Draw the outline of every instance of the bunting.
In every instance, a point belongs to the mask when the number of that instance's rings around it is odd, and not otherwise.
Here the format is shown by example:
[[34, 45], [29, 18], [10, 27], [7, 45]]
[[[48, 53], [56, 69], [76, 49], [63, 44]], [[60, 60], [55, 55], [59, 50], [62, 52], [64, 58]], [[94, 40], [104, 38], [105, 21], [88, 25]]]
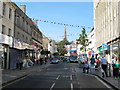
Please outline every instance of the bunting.
[[[68, 37], [78, 35], [81, 33], [74, 33], [72, 34], [65, 35]], [[53, 37], [48, 37], [51, 38], [63, 38], [65, 36], [55, 36]], [[89, 32], [88, 30], [87, 34]]]
[[[60, 25], [73, 27], [81, 28], [92, 29], [93, 27], [79, 26], [81, 25], [68, 24], [57, 22], [53, 22], [45, 20], [38, 20], [38, 18], [37, 21], [38, 21], [47, 23]], [[36, 19], [33, 18], [32, 20], [34, 20], [32, 21], [36, 20]]]

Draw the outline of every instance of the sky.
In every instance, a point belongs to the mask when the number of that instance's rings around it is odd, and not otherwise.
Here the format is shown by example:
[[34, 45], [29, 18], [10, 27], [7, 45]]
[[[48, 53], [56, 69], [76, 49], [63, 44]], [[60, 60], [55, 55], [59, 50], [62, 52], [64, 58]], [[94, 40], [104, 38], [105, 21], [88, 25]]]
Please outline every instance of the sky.
[[[80, 26], [79, 28], [77, 27], [66, 26], [67, 36], [68, 41], [74, 41], [79, 38], [79, 34], [80, 34], [82, 29], [81, 26], [90, 27], [92, 27], [94, 26], [93, 11], [93, 2], [15, 2], [19, 7], [21, 3], [26, 5], [26, 14], [31, 18], [38, 19], [38, 26], [40, 30], [43, 34], [49, 38], [57, 41], [61, 41], [63, 38], [64, 34], [64, 30], [65, 26], [64, 25], [54, 24], [43, 22], [39, 21], [42, 20], [52, 22], [57, 22], [65, 24], [74, 25], [78, 25]], [[86, 28], [87, 32], [88, 31], [92, 30], [90, 28]]]

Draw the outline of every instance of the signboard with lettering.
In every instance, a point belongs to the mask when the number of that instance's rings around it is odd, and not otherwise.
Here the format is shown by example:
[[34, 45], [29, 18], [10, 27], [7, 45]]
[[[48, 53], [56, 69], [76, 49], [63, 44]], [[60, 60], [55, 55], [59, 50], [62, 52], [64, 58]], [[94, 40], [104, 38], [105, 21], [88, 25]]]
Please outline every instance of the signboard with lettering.
[[6, 44], [10, 46], [11, 48], [12, 46], [13, 38], [6, 35], [0, 34], [0, 43]]

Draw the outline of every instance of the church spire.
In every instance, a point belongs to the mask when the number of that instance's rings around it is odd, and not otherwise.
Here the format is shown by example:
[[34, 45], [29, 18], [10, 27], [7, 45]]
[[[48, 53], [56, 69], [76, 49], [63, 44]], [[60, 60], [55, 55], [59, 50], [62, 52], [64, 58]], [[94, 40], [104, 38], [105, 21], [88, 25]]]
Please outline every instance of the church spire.
[[65, 26], [64, 33], [64, 39], [66, 42], [67, 39], [66, 28]]

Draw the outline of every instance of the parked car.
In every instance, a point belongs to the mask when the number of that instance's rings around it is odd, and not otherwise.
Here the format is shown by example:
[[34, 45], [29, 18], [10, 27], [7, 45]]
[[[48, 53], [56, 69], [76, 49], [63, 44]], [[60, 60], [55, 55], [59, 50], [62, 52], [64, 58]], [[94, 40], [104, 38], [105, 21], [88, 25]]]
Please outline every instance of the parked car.
[[58, 64], [60, 61], [57, 59], [53, 59], [52, 61], [51, 59], [51, 64]]
[[68, 60], [66, 59], [68, 58], [65, 58], [64, 57], [63, 62]]

